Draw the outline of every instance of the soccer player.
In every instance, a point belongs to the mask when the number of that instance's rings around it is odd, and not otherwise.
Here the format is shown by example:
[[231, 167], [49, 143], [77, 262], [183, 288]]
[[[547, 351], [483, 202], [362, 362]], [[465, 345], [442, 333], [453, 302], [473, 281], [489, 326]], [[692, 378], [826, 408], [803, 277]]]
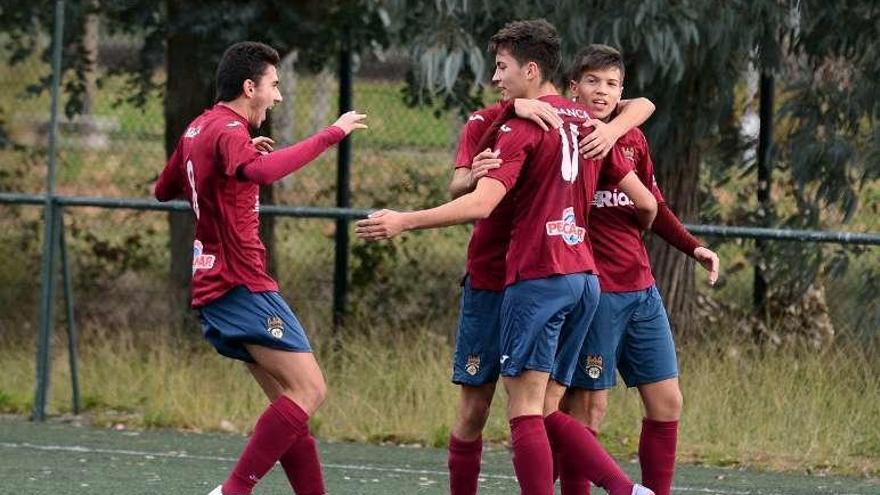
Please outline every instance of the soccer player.
[[[645, 409], [639, 448], [643, 484], [659, 495], [669, 495], [674, 471], [678, 423], [682, 406], [675, 347], [669, 321], [652, 275], [648, 255], [642, 239], [643, 226], [637, 221], [630, 198], [615, 185], [614, 178], [601, 174], [590, 214], [590, 235], [601, 287], [599, 305], [581, 352], [578, 369], [564, 401], [564, 408], [594, 432], [598, 431], [608, 404], [608, 391], [616, 382], [615, 369], [620, 372], [627, 386], [638, 387]], [[595, 118], [606, 120], [611, 118], [622, 93], [625, 68], [621, 54], [614, 48], [604, 45], [590, 45], [578, 55], [571, 72], [570, 90], [573, 96], [587, 107]], [[719, 257], [690, 235], [667, 205], [654, 179], [654, 172], [647, 141], [639, 129], [635, 128], [622, 137], [615, 146], [634, 167], [641, 181], [652, 190], [658, 204], [658, 214], [650, 229], [675, 247], [699, 261], [709, 272], [710, 284], [716, 281], [719, 268]], [[559, 468], [563, 493], [589, 494], [589, 483], [579, 485], [568, 477], [568, 466], [564, 461]]]
[[[479, 180], [473, 191], [434, 209], [402, 213], [384, 209], [357, 223], [357, 235], [368, 240], [386, 239], [406, 230], [446, 226], [488, 217], [509, 192], [514, 201], [511, 237], [506, 260], [505, 287], [501, 310], [500, 369], [509, 398], [508, 409], [514, 455], [514, 466], [523, 495], [551, 495], [553, 491], [553, 465], [550, 436], [555, 452], [582, 460], [582, 473], [615, 495], [645, 494], [652, 492], [632, 483], [593, 437], [577, 421], [558, 410], [558, 403], [575, 370], [577, 356], [598, 298], [598, 286], [586, 231], [586, 216], [601, 161], [589, 160], [581, 166], [578, 139], [588, 115], [583, 107], [559, 96], [551, 79], [560, 66], [560, 41], [555, 29], [544, 20], [509, 23], [491, 39], [490, 50], [495, 54], [496, 70], [493, 79], [505, 97], [540, 98], [554, 106], [565, 124], [556, 132], [545, 132], [531, 122], [516, 118], [501, 126], [496, 145], [503, 165]], [[607, 161], [607, 173], [617, 176], [621, 188], [634, 198], [646, 226], [650, 224], [656, 209], [652, 195], [620, 159]]]
[[297, 495], [319, 495], [325, 492], [316, 442], [309, 431], [308, 420], [325, 399], [326, 385], [302, 326], [278, 291], [277, 283], [266, 272], [264, 247], [258, 236], [259, 220], [259, 185], [272, 183], [299, 169], [354, 130], [364, 128], [364, 115], [351, 112], [342, 115], [334, 124], [296, 145], [267, 154], [272, 145], [265, 140], [251, 141], [249, 130], [258, 128], [265, 121], [268, 110], [282, 99], [278, 87], [278, 52], [263, 43], [243, 42], [230, 46], [223, 55], [216, 73], [217, 103], [190, 123], [155, 185], [155, 197], [162, 202], [185, 196], [192, 206], [196, 221], [192, 271], [192, 306], [199, 311], [204, 336], [222, 355], [243, 361], [272, 402], [257, 421], [249, 441], [227, 480], [210, 495], [249, 495], [255, 485], [279, 460]]
[[[448, 459], [450, 495], [473, 495], [477, 493], [482, 451], [482, 431], [487, 421], [500, 369], [499, 337], [500, 329], [500, 313], [505, 277], [505, 259], [510, 234], [513, 199], [504, 199], [487, 218], [476, 222], [468, 248], [467, 273], [462, 283], [459, 324], [455, 342], [452, 382], [461, 386], [457, 416], [448, 442]], [[477, 111], [471, 115], [462, 130], [455, 162], [455, 171], [449, 187], [453, 199], [473, 191], [478, 180], [492, 170], [499, 167], [501, 161], [489, 147], [475, 156], [488, 132], [493, 143], [495, 136], [491, 129], [512, 118], [510, 104], [505, 102]], [[614, 133], [621, 134], [645, 121], [653, 113], [654, 106], [648, 99], [640, 98], [620, 103], [621, 113], [603, 129], [609, 132], [592, 132], [582, 140], [589, 157], [598, 157], [609, 149], [605, 143], [615, 140]], [[546, 131], [560, 128], [561, 120], [553, 106], [540, 100], [515, 99], [513, 105], [516, 115], [533, 120]]]

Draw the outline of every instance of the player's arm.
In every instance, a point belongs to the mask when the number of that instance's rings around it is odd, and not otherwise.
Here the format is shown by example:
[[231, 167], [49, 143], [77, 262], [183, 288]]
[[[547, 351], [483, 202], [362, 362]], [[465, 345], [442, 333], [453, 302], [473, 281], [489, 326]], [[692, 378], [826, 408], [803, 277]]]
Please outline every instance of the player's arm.
[[158, 178], [154, 188], [154, 195], [157, 200], [161, 202], [168, 201], [182, 197], [185, 191], [184, 184], [183, 170], [180, 164], [181, 161], [180, 146], [178, 142], [178, 146], [172, 154]]
[[474, 157], [470, 167], [459, 167], [454, 170], [454, 174], [449, 186], [450, 195], [453, 199], [457, 198], [474, 190], [479, 180], [483, 177], [491, 170], [500, 167], [501, 161], [498, 157], [498, 153], [487, 148]]
[[646, 187], [638, 176], [634, 171], [629, 171], [618, 184], [618, 188], [626, 194], [635, 207], [637, 220], [640, 226], [644, 230], [650, 229], [658, 213], [658, 204], [656, 199], [650, 190]]
[[370, 241], [389, 239], [405, 231], [443, 227], [465, 223], [488, 217], [508, 191], [503, 183], [491, 178], [484, 178], [479, 180], [474, 190], [440, 206], [431, 209], [405, 212], [399, 212], [391, 210], [382, 210], [372, 213], [369, 218], [357, 221], [355, 232], [360, 238]]
[[718, 278], [720, 269], [720, 259], [715, 252], [703, 246], [685, 227], [680, 220], [668, 206], [665, 202], [661, 202], [658, 207], [657, 216], [651, 230], [675, 248], [697, 260], [709, 273], [709, 284], [714, 285]]
[[594, 130], [580, 141], [579, 150], [584, 157], [589, 159], [602, 157], [606, 156], [618, 139], [630, 130], [643, 124], [654, 113], [655, 105], [646, 98], [637, 98], [630, 100], [623, 100], [619, 102], [617, 115], [610, 121], [606, 123], [597, 119], [590, 119], [585, 124], [589, 126], [593, 126]]
[[332, 125], [307, 139], [296, 144], [270, 153], [257, 155], [252, 160], [242, 164], [236, 170], [237, 176], [252, 182], [263, 185], [275, 182], [298, 170], [309, 163], [331, 146], [339, 142], [354, 130], [368, 128], [362, 121], [367, 117], [352, 111], [344, 114]]

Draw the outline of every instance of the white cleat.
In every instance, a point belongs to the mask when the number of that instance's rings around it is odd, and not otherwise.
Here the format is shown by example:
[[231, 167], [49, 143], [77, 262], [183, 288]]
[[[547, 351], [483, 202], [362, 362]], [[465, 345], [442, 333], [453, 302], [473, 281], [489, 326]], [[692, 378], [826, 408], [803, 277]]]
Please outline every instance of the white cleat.
[[[223, 495], [222, 490], [222, 485], [219, 485], [208, 494], [209, 495]], [[635, 495], [635, 491], [634, 490], [633, 495]]]
[[[650, 489], [639, 484], [635, 484], [632, 490], [631, 495], [655, 495], [655, 493]], [[216, 495], [213, 493], [209, 495]]]

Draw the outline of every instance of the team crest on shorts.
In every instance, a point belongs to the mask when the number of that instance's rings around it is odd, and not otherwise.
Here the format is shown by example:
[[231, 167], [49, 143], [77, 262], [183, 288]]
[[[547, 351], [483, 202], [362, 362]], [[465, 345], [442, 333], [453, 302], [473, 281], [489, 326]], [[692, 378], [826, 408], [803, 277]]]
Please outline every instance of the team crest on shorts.
[[267, 319], [267, 331], [275, 338], [280, 340], [283, 336], [283, 321], [280, 317], [276, 316], [272, 316]]
[[592, 379], [597, 379], [601, 376], [603, 369], [603, 360], [602, 356], [594, 356], [590, 355], [583, 360], [582, 365], [586, 374]]
[[469, 375], [474, 376], [479, 372], [481, 365], [481, 360], [479, 354], [472, 354], [467, 357], [467, 362], [465, 366], [465, 370]]

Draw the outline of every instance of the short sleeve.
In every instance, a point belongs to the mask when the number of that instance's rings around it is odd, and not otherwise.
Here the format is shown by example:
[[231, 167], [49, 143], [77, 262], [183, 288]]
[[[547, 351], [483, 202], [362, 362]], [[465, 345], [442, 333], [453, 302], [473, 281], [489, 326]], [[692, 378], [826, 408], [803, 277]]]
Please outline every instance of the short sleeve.
[[526, 159], [533, 148], [537, 137], [535, 130], [539, 128], [533, 124], [520, 119], [514, 119], [501, 126], [498, 132], [495, 149], [500, 152], [499, 157], [502, 162], [500, 167], [490, 171], [486, 176], [500, 181], [508, 191], [512, 190], [519, 177]]
[[634, 170], [628, 159], [626, 159], [621, 146], [615, 144], [612, 148], [610, 153], [603, 159], [601, 172], [611, 184], [617, 184], [630, 172]]
[[261, 155], [253, 144], [249, 135], [242, 125], [222, 130], [218, 142], [218, 155], [219, 161], [222, 165], [224, 174], [228, 176], [236, 176], [239, 168], [243, 165], [247, 164], [255, 160]]

